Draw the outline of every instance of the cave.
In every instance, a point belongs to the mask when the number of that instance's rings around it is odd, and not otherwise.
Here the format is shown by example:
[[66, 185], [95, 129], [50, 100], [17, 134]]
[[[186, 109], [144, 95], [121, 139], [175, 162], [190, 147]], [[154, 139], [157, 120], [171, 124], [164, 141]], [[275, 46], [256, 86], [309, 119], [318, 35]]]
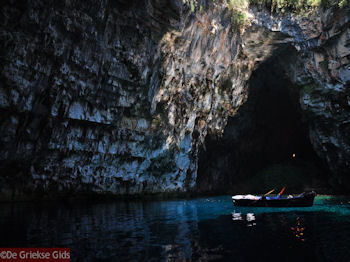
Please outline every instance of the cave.
[[0, 99], [1, 124], [0, 151], [0, 198], [11, 200], [48, 196], [92, 193], [118, 195], [171, 194], [221, 193], [238, 190], [253, 192], [284, 186], [296, 191], [311, 188], [328, 188], [328, 182], [336, 192], [349, 192], [350, 143], [349, 138], [350, 101], [349, 84], [348, 10], [336, 5], [327, 9], [306, 5], [303, 15], [294, 15], [298, 8], [288, 5], [280, 10], [267, 2], [263, 4], [254, 3], [233, 7], [233, 1], [161, 1], [157, 0], [135, 1], [69, 1], [48, 6], [34, 0], [21, 4], [11, 1], [3, 5], [3, 20], [0, 27], [2, 37]]
[[259, 64], [253, 72], [247, 84], [248, 92], [247, 99], [234, 116], [229, 118], [227, 125], [222, 136], [218, 136], [214, 134], [209, 134], [200, 153], [197, 179], [199, 191], [209, 193], [244, 193], [248, 192], [259, 193], [273, 189], [277, 191], [283, 187], [287, 187], [288, 192], [293, 193], [316, 189], [327, 190], [329, 170], [326, 165], [319, 157], [315, 151], [309, 137], [309, 129], [307, 119], [301, 109], [299, 101], [300, 87], [292, 83], [286, 71], [285, 63], [294, 63], [295, 49], [289, 46], [279, 50], [269, 58]]

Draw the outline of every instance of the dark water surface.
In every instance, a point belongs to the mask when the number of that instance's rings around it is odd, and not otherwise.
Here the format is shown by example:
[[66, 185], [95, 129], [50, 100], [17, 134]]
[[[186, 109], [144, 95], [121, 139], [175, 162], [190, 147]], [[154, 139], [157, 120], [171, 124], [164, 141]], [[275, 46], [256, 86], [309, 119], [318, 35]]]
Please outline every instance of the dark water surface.
[[340, 197], [318, 196], [313, 207], [309, 208], [258, 208], [234, 207], [229, 196], [185, 200], [133, 202], [120, 201], [116, 202], [62, 204], [52, 203], [35, 204], [31, 203], [0, 204], [0, 247], [68, 247], [72, 249], [73, 261], [274, 261], [350, 261], [350, 197]]

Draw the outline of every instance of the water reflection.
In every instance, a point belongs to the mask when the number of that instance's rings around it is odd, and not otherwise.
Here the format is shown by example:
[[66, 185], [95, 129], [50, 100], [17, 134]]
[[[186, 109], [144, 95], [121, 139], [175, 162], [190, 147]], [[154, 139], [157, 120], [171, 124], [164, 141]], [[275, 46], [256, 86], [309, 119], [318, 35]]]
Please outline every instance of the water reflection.
[[300, 241], [304, 242], [306, 240], [305, 237], [305, 226], [303, 226], [302, 219], [299, 217], [297, 217], [296, 220], [296, 225], [293, 227], [291, 227], [291, 230], [293, 234], [298, 241]]
[[250, 226], [254, 226], [256, 225], [255, 221], [255, 217], [254, 213], [248, 213], [245, 215], [239, 212], [235, 212], [235, 210], [232, 214], [232, 220], [235, 221], [245, 221], [248, 223], [245, 225]]
[[239, 220], [243, 220], [242, 213], [238, 213], [234, 212], [232, 214], [232, 220], [236, 221]]
[[311, 208], [293, 209], [241, 208], [234, 207], [229, 197], [205, 198], [190, 200], [147, 202], [76, 203], [72, 204], [1, 204], [0, 213], [0, 234], [7, 237], [0, 237], [0, 246], [16, 246], [71, 247], [73, 254], [73, 261], [93, 261], [97, 260], [116, 261], [204, 261], [214, 260], [255, 261], [269, 261], [280, 256], [289, 261], [299, 261], [301, 256], [312, 261], [334, 261], [327, 258], [336, 258], [341, 261], [350, 256], [346, 243], [350, 242], [350, 217], [342, 215], [350, 211], [349, 199], [334, 200], [326, 205], [317, 205]]

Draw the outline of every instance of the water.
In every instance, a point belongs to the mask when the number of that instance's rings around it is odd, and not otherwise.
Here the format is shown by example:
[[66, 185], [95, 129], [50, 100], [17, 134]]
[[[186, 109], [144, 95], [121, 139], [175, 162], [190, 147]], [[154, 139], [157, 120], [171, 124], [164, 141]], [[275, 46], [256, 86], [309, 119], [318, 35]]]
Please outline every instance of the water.
[[274, 261], [350, 261], [350, 197], [334, 197], [318, 196], [313, 207], [307, 208], [258, 208], [234, 207], [229, 196], [167, 201], [129, 202], [123, 201], [111, 202], [63, 204], [51, 203], [30, 203], [0, 204], [0, 247], [69, 247], [72, 251], [73, 261]]

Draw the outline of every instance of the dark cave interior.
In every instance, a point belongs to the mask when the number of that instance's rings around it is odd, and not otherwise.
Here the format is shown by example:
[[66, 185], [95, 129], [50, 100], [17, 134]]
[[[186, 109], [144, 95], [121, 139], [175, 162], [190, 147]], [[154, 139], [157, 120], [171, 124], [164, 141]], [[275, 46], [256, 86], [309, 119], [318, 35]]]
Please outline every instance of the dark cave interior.
[[299, 104], [299, 91], [297, 86], [293, 85], [284, 71], [278, 59], [271, 58], [259, 65], [252, 75], [248, 84], [249, 92], [247, 101], [238, 111], [236, 115], [229, 120], [222, 137], [208, 135], [203, 149], [200, 154], [198, 173], [198, 190], [204, 192], [227, 193], [236, 192], [243, 193], [247, 191], [255, 193], [262, 193], [271, 189], [286, 186], [290, 193], [294, 193], [311, 189], [328, 188], [327, 177], [328, 172], [327, 168], [314, 151], [309, 138], [307, 123], [303, 117]]

